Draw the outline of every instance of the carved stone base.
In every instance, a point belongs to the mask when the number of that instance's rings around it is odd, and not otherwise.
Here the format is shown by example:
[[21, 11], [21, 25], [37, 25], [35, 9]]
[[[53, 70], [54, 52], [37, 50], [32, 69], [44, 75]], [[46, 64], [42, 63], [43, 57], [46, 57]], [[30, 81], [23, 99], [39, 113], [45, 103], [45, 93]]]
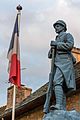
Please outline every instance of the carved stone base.
[[74, 110], [70, 111], [58, 110], [53, 110], [51, 111], [47, 114], [44, 115], [42, 120], [80, 120], [80, 113]]

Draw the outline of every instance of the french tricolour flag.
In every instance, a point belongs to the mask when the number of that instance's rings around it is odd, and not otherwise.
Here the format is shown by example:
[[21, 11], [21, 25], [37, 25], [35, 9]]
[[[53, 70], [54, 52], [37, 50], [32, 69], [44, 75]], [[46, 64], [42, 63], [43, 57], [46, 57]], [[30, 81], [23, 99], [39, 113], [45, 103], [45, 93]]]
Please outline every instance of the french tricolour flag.
[[18, 21], [19, 17], [18, 19], [18, 13], [16, 19], [13, 32], [12, 37], [9, 48], [8, 52], [7, 57], [9, 60], [8, 70], [9, 74], [9, 81], [13, 84], [18, 86], [19, 88], [21, 85], [21, 81], [20, 66], [20, 54], [19, 39], [19, 28]]

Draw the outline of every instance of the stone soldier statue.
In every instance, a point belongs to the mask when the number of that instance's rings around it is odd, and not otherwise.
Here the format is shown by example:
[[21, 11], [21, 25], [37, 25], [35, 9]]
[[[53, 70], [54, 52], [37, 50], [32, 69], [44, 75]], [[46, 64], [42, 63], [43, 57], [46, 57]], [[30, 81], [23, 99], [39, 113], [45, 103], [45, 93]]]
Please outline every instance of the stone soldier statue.
[[[74, 69], [73, 65], [76, 61], [74, 57], [71, 52], [72, 49], [74, 45], [74, 41], [73, 37], [70, 33], [66, 33], [67, 29], [66, 24], [63, 20], [59, 20], [53, 24], [54, 29], [55, 27], [55, 32], [58, 34], [55, 39], [55, 40], [50, 43], [51, 48], [48, 54], [48, 58], [51, 58], [52, 56], [52, 49], [56, 48], [55, 49], [55, 55], [54, 64], [55, 68], [52, 82], [53, 86], [49, 84], [48, 89], [49, 90], [51, 89], [51, 92], [53, 88], [55, 94], [56, 104], [51, 106], [50, 109], [65, 110], [66, 110], [66, 98], [65, 93], [69, 91], [76, 90], [75, 78]], [[46, 100], [44, 106], [44, 113], [48, 113], [49, 111], [50, 98], [52, 93], [50, 94], [48, 90], [47, 93], [47, 95]]]

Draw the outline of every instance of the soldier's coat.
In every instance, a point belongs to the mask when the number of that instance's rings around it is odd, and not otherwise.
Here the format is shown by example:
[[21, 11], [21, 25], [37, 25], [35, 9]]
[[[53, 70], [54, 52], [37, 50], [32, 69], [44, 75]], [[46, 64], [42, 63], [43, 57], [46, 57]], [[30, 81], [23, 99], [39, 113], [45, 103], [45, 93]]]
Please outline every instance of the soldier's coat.
[[71, 54], [69, 54], [71, 51], [74, 45], [74, 40], [71, 34], [69, 33], [63, 32], [61, 33], [57, 36], [55, 40], [57, 45], [56, 52], [55, 61], [55, 65], [60, 68], [60, 69], [62, 72], [64, 76], [67, 87], [67, 88], [71, 88], [75, 90], [76, 88], [75, 80], [75, 76], [73, 64], [72, 58]]

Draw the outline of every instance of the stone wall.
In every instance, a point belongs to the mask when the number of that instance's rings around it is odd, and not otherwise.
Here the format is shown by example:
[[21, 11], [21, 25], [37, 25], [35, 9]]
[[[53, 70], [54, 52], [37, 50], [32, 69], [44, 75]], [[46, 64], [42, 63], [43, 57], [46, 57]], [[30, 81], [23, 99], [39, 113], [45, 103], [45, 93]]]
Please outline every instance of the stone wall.
[[80, 90], [78, 90], [78, 92], [71, 95], [67, 98], [67, 110], [71, 110], [74, 109], [79, 112], [80, 112]]
[[40, 107], [33, 109], [35, 110], [30, 111], [25, 114], [24, 114], [15, 120], [42, 120], [43, 115], [44, 115], [42, 110], [43, 108], [41, 105]]
[[72, 52], [75, 57], [77, 62], [79, 62], [80, 60], [80, 48], [75, 48], [75, 46], [72, 50]]

